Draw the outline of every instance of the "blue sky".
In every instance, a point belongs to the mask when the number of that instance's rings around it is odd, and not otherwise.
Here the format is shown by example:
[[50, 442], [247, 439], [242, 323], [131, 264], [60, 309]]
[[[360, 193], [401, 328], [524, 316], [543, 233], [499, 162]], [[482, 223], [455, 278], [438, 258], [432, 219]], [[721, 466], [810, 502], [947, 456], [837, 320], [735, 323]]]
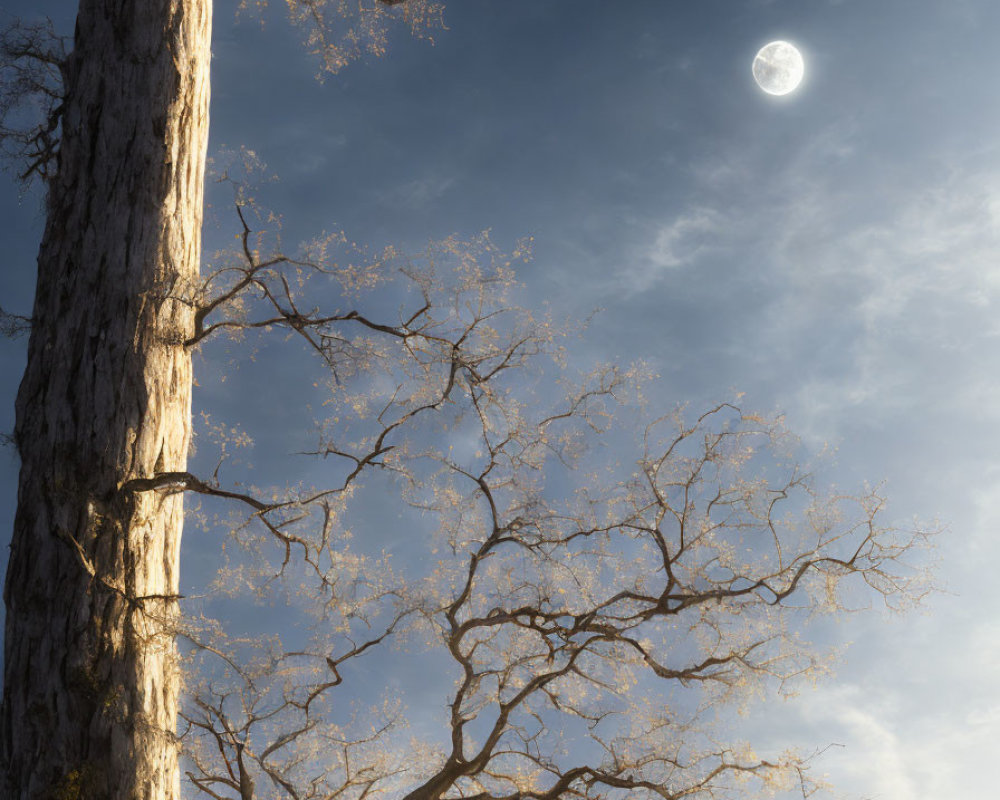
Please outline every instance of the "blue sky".
[[[877, 613], [854, 617], [827, 631], [832, 640], [853, 642], [833, 680], [770, 713], [760, 733], [777, 745], [842, 743], [820, 765], [849, 796], [896, 800], [993, 797], [994, 781], [987, 771], [1000, 730], [1000, 698], [995, 665], [1000, 657], [1000, 593], [990, 567], [1000, 556], [1000, 466], [995, 455], [1000, 443], [1000, 106], [996, 94], [1000, 6], [990, 0], [712, 0], [686, 4], [646, 0], [451, 0], [434, 45], [396, 35], [386, 59], [356, 63], [320, 84], [295, 32], [274, 15], [263, 28], [248, 19], [235, 24], [233, 2], [216, 3], [211, 147], [251, 147], [278, 177], [260, 198], [283, 214], [288, 243], [340, 226], [359, 242], [417, 249], [429, 239], [490, 229], [499, 247], [533, 235], [534, 259], [518, 271], [528, 297], [578, 319], [603, 308], [574, 351], [577, 360], [646, 358], [662, 377], [653, 402], [701, 406], [742, 390], [748, 407], [781, 411], [809, 449], [835, 448], [823, 475], [847, 489], [884, 479], [894, 520], [940, 519], [949, 532], [940, 539], [940, 580], [949, 591], [928, 601], [926, 613], [888, 621]], [[0, 183], [0, 305], [28, 314], [41, 216], [39, 196]], [[788, 97], [768, 97], [754, 86], [749, 67], [758, 47], [777, 38], [795, 42], [807, 60], [804, 84]], [[23, 365], [24, 342], [0, 342], [0, 429], [11, 430], [13, 394]], [[253, 431], [255, 415], [233, 390], [207, 380], [195, 403]], [[48, 14], [69, 33], [75, 4], [66, 0], [0, 1], [13, 14]], [[17, 468], [9, 452], [0, 455], [0, 530], [10, 530]], [[206, 229], [206, 251], [232, 238], [224, 191], [210, 191], [219, 227]], [[265, 435], [257, 450], [280, 445]]]

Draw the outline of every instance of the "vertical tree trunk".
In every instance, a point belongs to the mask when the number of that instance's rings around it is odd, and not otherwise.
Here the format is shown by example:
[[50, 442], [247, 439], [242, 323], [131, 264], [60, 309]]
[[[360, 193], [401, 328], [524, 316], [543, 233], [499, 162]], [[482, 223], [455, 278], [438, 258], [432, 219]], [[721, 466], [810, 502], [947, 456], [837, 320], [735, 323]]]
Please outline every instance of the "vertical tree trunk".
[[181, 497], [150, 492], [133, 496], [120, 489], [129, 479], [184, 469], [190, 429], [191, 364], [183, 343], [192, 332], [192, 308], [174, 298], [197, 278], [208, 118], [211, 0], [81, 0], [74, 51], [68, 62], [67, 93], [58, 170], [49, 192], [47, 225], [41, 246], [28, 363], [18, 396], [15, 436], [22, 460], [16, 520], [4, 598], [7, 606], [4, 689], [0, 729], [0, 795], [10, 799], [178, 800], [179, 778], [175, 740], [177, 680], [169, 621], [175, 614], [182, 515]]

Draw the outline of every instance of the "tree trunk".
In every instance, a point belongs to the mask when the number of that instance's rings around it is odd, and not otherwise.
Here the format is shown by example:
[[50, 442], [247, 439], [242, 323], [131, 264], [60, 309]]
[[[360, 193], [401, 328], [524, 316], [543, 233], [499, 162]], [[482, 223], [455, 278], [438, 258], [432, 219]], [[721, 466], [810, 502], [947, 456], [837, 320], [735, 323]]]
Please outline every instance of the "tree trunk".
[[190, 427], [191, 363], [183, 343], [193, 331], [193, 308], [178, 299], [197, 279], [208, 119], [211, 0], [81, 0], [74, 49], [67, 66], [67, 92], [58, 169], [49, 190], [46, 228], [39, 255], [37, 287], [27, 365], [18, 396], [15, 436], [22, 462], [15, 525], [4, 599], [7, 606], [4, 685], [0, 729], [0, 795], [10, 799], [178, 800], [179, 777], [175, 736], [178, 682], [171, 621], [175, 616], [182, 514], [181, 496], [151, 492], [135, 495], [121, 489], [128, 480], [185, 469]]

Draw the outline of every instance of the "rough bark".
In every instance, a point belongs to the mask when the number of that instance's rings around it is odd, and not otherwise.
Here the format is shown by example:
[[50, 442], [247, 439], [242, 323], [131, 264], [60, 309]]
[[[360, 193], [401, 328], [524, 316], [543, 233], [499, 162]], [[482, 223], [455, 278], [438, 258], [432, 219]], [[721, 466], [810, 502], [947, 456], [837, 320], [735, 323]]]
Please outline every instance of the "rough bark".
[[178, 686], [170, 619], [175, 614], [182, 515], [181, 496], [150, 492], [135, 495], [120, 489], [128, 480], [185, 469], [190, 426], [191, 364], [183, 343], [193, 331], [193, 309], [174, 297], [197, 276], [208, 116], [211, 0], [81, 0], [74, 49], [67, 66], [67, 92], [59, 164], [49, 191], [46, 228], [39, 255], [38, 278], [27, 367], [18, 395], [15, 437], [22, 458], [16, 519], [4, 598], [7, 608], [3, 705], [0, 717], [0, 794], [10, 799], [177, 800], [179, 793], [175, 723]]

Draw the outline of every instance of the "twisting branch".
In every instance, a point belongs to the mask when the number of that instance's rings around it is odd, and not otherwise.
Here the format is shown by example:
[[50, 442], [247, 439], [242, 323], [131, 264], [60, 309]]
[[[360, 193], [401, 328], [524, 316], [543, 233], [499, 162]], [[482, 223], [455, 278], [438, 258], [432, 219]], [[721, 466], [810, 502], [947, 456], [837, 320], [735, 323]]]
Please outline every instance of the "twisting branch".
[[[890, 601], [920, 596], [924, 576], [908, 573], [904, 558], [926, 538], [924, 532], [898, 532], [879, 526], [880, 496], [822, 499], [795, 466], [767, 481], [745, 471], [788, 438], [779, 423], [744, 413], [733, 404], [719, 404], [688, 426], [679, 415], [649, 424], [637, 474], [571, 513], [540, 501], [527, 505], [511, 491], [517, 471], [535, 464], [517, 459], [549, 441], [551, 425], [572, 420], [583, 401], [614, 394], [604, 376], [596, 386], [570, 398], [567, 410], [542, 416], [538, 423], [498, 432], [486, 423], [493, 397], [476, 398], [487, 464], [475, 471], [444, 458], [448, 473], [471, 488], [459, 501], [464, 509], [481, 500], [488, 526], [480, 543], [472, 548], [451, 599], [434, 616], [460, 675], [449, 709], [450, 742], [441, 766], [405, 796], [410, 800], [602, 797], [615, 788], [666, 798], [719, 796], [734, 774], [752, 775], [766, 782], [790, 774], [808, 791], [804, 760], [771, 761], [736, 758], [724, 750], [690, 758], [700, 734], [694, 724], [654, 713], [648, 728], [610, 747], [606, 762], [574, 765], [539, 756], [542, 738], [555, 748], [555, 731], [566, 727], [553, 714], [587, 720], [590, 738], [600, 743], [613, 710], [623, 702], [621, 685], [639, 684], [654, 692], [653, 679], [689, 692], [734, 692], [754, 683], [783, 682], [817, 669], [816, 655], [802, 648], [778, 620], [798, 612], [785, 601], [798, 597], [798, 606], [843, 608], [841, 594], [856, 576]], [[663, 742], [660, 749], [629, 756], [624, 746], [652, 738]], [[841, 522], [830, 513], [839, 505], [862, 512], [856, 521]], [[673, 423], [674, 434], [657, 446], [664, 422]], [[804, 504], [805, 514], [789, 517], [784, 508]], [[471, 726], [480, 731], [476, 748], [469, 751]], [[604, 509], [606, 522], [595, 525], [594, 506]], [[467, 526], [467, 516], [457, 516], [454, 531]]]
[[[822, 669], [822, 656], [793, 635], [804, 614], [848, 609], [866, 586], [892, 605], [919, 598], [926, 586], [906, 561], [927, 534], [891, 530], [879, 523], [884, 501], [875, 490], [858, 498], [823, 495], [786, 453], [795, 447], [781, 423], [723, 402], [691, 420], [682, 410], [638, 425], [644, 367], [601, 367], [577, 383], [530, 366], [547, 357], [560, 365], [555, 327], [512, 306], [513, 262], [483, 236], [465, 243], [452, 238], [407, 261], [393, 251], [362, 265], [332, 263], [325, 250], [345, 238], [329, 236], [295, 259], [264, 249], [241, 206], [239, 251], [195, 293], [195, 329], [189, 345], [209, 343], [216, 334], [277, 329], [318, 355], [328, 374], [323, 400], [328, 413], [307, 456], [329, 459], [326, 487], [275, 491], [232, 489], [183, 471], [128, 481], [123, 492], [186, 491], [238, 504], [248, 511], [230, 531], [241, 555], [220, 571], [219, 588], [274, 596], [277, 587], [309, 596], [293, 613], [309, 621], [295, 644], [250, 637], [207, 643], [197, 653], [227, 653], [221, 666], [207, 670], [186, 713], [192, 741], [191, 783], [212, 796], [271, 786], [278, 797], [362, 799], [389, 794], [409, 800], [611, 800], [624, 794], [655, 800], [731, 798], [742, 782], [797, 781], [804, 796], [812, 790], [807, 757], [763, 758], [712, 737], [702, 714], [758, 688], [782, 691], [787, 682]], [[385, 651], [401, 635], [426, 639], [431, 672], [450, 670], [455, 682], [424, 753], [414, 757], [392, 698], [349, 716], [344, 711], [352, 676], [391, 661]], [[348, 519], [355, 494], [374, 484], [399, 489], [409, 503], [436, 520], [431, 559], [417, 557], [398, 575], [387, 557], [351, 548]], [[391, 320], [369, 309], [365, 290], [392, 289], [400, 310]], [[326, 278], [339, 285], [334, 297], [305, 293], [306, 282]], [[625, 433], [639, 439], [636, 453], [624, 453]], [[541, 387], [530, 395], [529, 373]]]
[[45, 180], [51, 179], [57, 160], [64, 92], [65, 70], [67, 61], [66, 38], [56, 34], [51, 19], [36, 23], [15, 20], [0, 31], [0, 153], [16, 166], [19, 180], [27, 184], [35, 175]]
[[30, 332], [31, 326], [31, 318], [26, 316], [11, 313], [6, 311], [0, 306], [0, 336], [12, 339], [18, 338]]

